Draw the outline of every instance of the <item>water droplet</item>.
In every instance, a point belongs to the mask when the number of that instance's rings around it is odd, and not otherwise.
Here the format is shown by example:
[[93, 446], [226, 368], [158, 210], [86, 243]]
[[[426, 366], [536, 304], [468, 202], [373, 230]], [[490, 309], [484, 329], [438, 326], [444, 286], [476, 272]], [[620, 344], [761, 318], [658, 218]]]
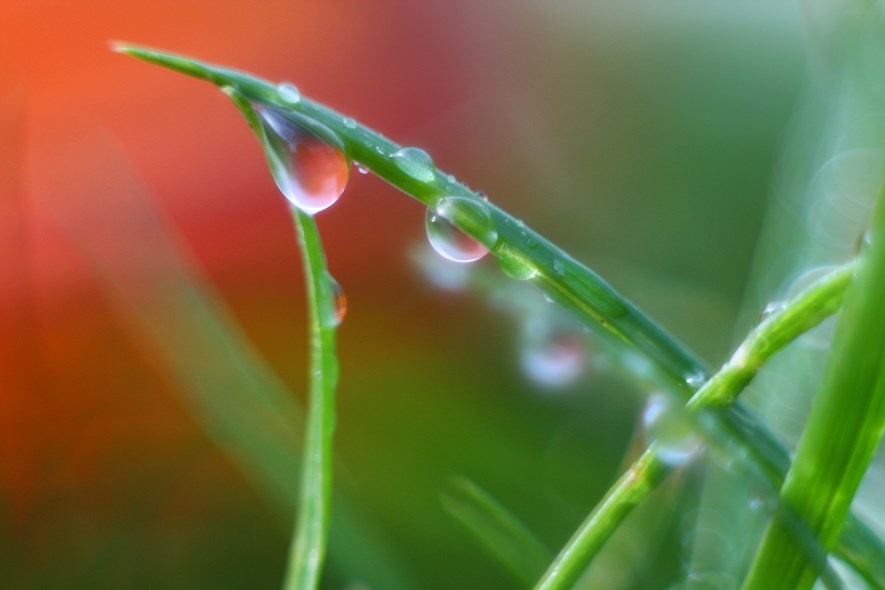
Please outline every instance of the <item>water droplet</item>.
[[334, 299], [334, 313], [331, 324], [338, 327], [343, 321], [347, 312], [347, 300], [346, 295], [343, 289], [334, 277], [327, 275]]
[[355, 163], [357, 170], [360, 174], [364, 174], [364, 175], [369, 173], [369, 168], [364, 165], [357, 162], [355, 162]]
[[[267, 138], [267, 158], [271, 172], [280, 190], [294, 206], [311, 215], [328, 208], [338, 200], [347, 184], [349, 165], [343, 153], [327, 141], [293, 121], [277, 110], [257, 105], [256, 110], [260, 116]], [[327, 132], [329, 137], [335, 136]]]
[[446, 178], [448, 183], [452, 184], [456, 182], [456, 178], [452, 174], [448, 174]]
[[487, 202], [488, 201], [488, 197], [485, 192], [479, 192], [478, 195], [480, 198], [482, 200]]
[[[455, 262], [472, 262], [481, 258], [489, 251], [489, 246], [494, 245], [497, 240], [497, 231], [488, 210], [481, 202], [464, 197], [451, 196], [441, 198], [434, 210], [428, 209], [426, 216], [426, 229], [429, 241], [435, 250], [444, 257]], [[480, 241], [462, 231], [449, 220], [456, 220], [472, 230]]]
[[554, 388], [563, 387], [575, 381], [583, 373], [586, 363], [584, 342], [580, 335], [574, 331], [555, 326], [548, 322], [536, 318], [524, 325], [520, 362], [522, 369], [528, 378], [542, 386]]
[[343, 122], [344, 126], [349, 129], [355, 129], [356, 127], [356, 122], [353, 118], [347, 117], [343, 119]]
[[517, 280], [528, 280], [538, 276], [538, 269], [522, 252], [506, 244], [502, 244], [496, 252], [497, 259], [500, 267], [505, 274], [510, 277]]
[[277, 87], [277, 94], [281, 101], [288, 105], [297, 105], [301, 100], [300, 90], [293, 84], [289, 82], [282, 82]]
[[854, 247], [855, 254], [859, 254], [867, 247], [871, 244], [871, 232], [868, 230], [861, 233], [858, 237], [855, 243], [855, 249]]
[[787, 308], [787, 303], [783, 301], [777, 301], [766, 304], [756, 317], [753, 325], [756, 326], [762, 323], [773, 315]]
[[563, 264], [561, 260], [555, 257], [552, 262], [552, 267], [555, 274], [560, 275], [564, 274], [565, 269]]
[[706, 380], [705, 375], [701, 372], [696, 372], [685, 376], [685, 382], [691, 387], [696, 389], [700, 387]]
[[649, 396], [642, 418], [643, 425], [649, 438], [657, 444], [658, 457], [665, 463], [671, 465], [679, 465], [690, 459], [700, 448], [699, 440], [695, 433], [690, 419], [668, 394], [658, 392]]
[[397, 167], [411, 177], [422, 182], [431, 182], [435, 179], [436, 170], [435, 166], [430, 156], [423, 149], [412, 147], [408, 147], [399, 150], [392, 155]]

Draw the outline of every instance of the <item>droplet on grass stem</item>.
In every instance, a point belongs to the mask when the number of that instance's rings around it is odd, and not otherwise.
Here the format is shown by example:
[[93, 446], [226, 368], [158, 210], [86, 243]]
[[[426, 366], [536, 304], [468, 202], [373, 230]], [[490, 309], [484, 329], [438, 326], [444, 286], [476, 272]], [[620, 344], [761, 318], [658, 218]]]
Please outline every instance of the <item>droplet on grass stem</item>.
[[700, 442], [693, 428], [692, 422], [681, 407], [667, 393], [653, 393], [649, 397], [642, 415], [642, 422], [648, 438], [656, 443], [660, 460], [667, 464], [676, 466], [685, 463], [700, 449]]
[[347, 312], [347, 300], [346, 295], [343, 289], [336, 279], [332, 275], [327, 275], [334, 299], [334, 311], [332, 325], [337, 326], [343, 322]]
[[[497, 230], [487, 209], [482, 202], [464, 197], [451, 196], [440, 199], [435, 208], [427, 210], [425, 226], [429, 242], [440, 255], [455, 262], [472, 262], [478, 260], [487, 254], [490, 246], [497, 242]], [[463, 232], [452, 222], [459, 218], [471, 226], [481, 241]]]
[[282, 82], [277, 87], [277, 93], [282, 102], [287, 105], [297, 105], [301, 100], [300, 92], [296, 86], [289, 82]]
[[407, 147], [399, 150], [392, 155], [395, 163], [400, 170], [416, 180], [423, 182], [431, 182], [435, 179], [436, 170], [435, 166], [430, 156], [424, 150], [414, 147]]
[[330, 143], [329, 139], [335, 136], [327, 129], [322, 139], [314, 132], [297, 123], [278, 110], [258, 104], [255, 109], [259, 116], [267, 138], [267, 156], [272, 175], [279, 189], [294, 206], [311, 215], [328, 208], [338, 200], [347, 183], [349, 166], [347, 159], [341, 150]]

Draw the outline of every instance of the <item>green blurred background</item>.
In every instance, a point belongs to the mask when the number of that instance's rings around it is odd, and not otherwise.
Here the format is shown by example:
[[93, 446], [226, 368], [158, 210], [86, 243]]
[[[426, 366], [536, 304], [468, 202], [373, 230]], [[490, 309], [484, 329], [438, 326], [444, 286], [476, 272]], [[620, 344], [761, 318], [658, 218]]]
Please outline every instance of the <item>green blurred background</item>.
[[[790, 127], [795, 128], [810, 59], [832, 12], [822, 3], [686, 0], [607, 2], [516, 0], [426, 2], [385, 1], [147, 2], [8, 0], [0, 4], [0, 297], [4, 329], [0, 364], [0, 584], [4, 588], [274, 588], [281, 583], [291, 518], [287, 497], [297, 468], [288, 454], [299, 439], [292, 398], [303, 399], [306, 379], [305, 301], [291, 222], [248, 129], [226, 99], [209, 86], [111, 53], [106, 42], [117, 37], [296, 83], [302, 91], [402, 143], [424, 147], [440, 166], [528, 223], [598, 272], [712, 364], [721, 363], [753, 312], [789, 277], [785, 265], [747, 291], [756, 248]], [[332, 271], [347, 293], [349, 311], [340, 332], [341, 376], [337, 447], [342, 498], [325, 588], [513, 588], [519, 585], [443, 510], [439, 494], [453, 474], [466, 475], [518, 515], [552, 551], [559, 548], [637, 450], [631, 443], [648, 387], [617, 372], [600, 343], [588, 339], [581, 376], [555, 388], [527, 379], [520, 361], [526, 321], [551, 314], [538, 294], [512, 289], [487, 259], [477, 264], [482, 289], [439, 289], [427, 275], [442, 271], [426, 256], [423, 207], [376, 179], [354, 173], [341, 202], [318, 216]], [[631, 520], [603, 555], [587, 585], [602, 588], [665, 588], [685, 577], [687, 524], [697, 501], [696, 468], [688, 465]]]

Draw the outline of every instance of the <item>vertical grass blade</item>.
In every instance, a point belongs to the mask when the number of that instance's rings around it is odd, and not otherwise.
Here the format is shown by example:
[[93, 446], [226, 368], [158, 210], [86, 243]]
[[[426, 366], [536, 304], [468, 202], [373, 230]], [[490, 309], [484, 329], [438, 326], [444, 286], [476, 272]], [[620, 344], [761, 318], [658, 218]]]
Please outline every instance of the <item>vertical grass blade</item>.
[[[842, 527], [853, 497], [885, 429], [885, 323], [882, 319], [882, 304], [885, 299], [885, 198], [880, 197], [871, 229], [871, 243], [861, 255], [861, 263], [856, 280], [846, 296], [824, 382], [817, 396], [781, 493], [782, 500], [804, 523], [825, 550], [833, 547]], [[787, 524], [776, 518], [768, 527], [744, 587], [749, 590], [775, 587], [805, 589], [813, 585], [817, 574]]]
[[441, 501], [447, 512], [473, 534], [486, 550], [511, 572], [522, 585], [529, 586], [536, 581], [552, 558], [552, 554], [522, 522], [485, 491], [472, 481], [462, 476], [451, 478], [441, 495]]
[[[284, 590], [313, 590], [319, 587], [329, 533], [332, 486], [332, 469], [333, 437], [335, 425], [335, 394], [339, 371], [336, 346], [335, 298], [318, 229], [314, 218], [293, 206], [292, 213], [302, 258], [307, 296], [309, 333], [309, 397], [302, 455], [298, 511], [284, 585]], [[268, 157], [268, 163], [273, 167], [277, 161], [271, 157], [273, 149], [255, 111], [246, 99], [234, 90], [227, 90], [229, 95], [257, 136]]]

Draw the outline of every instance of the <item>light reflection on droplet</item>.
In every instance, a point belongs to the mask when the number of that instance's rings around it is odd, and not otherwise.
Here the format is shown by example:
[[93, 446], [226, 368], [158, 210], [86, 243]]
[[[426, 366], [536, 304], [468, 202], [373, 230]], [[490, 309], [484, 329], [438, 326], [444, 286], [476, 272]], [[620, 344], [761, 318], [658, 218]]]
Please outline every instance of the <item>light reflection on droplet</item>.
[[435, 166], [431, 158], [424, 150], [414, 147], [407, 147], [399, 150], [392, 155], [395, 163], [400, 170], [416, 180], [423, 182], [430, 182], [434, 180], [436, 171]]

